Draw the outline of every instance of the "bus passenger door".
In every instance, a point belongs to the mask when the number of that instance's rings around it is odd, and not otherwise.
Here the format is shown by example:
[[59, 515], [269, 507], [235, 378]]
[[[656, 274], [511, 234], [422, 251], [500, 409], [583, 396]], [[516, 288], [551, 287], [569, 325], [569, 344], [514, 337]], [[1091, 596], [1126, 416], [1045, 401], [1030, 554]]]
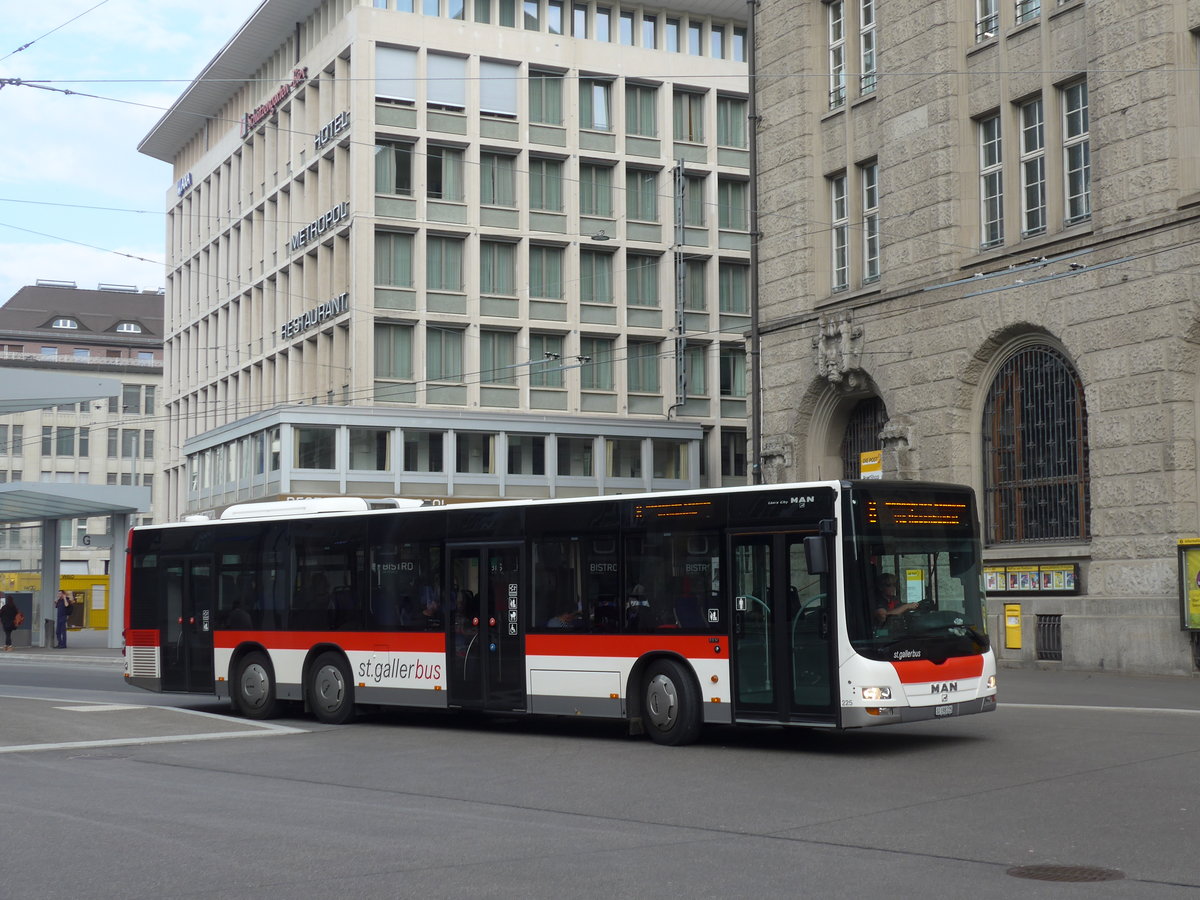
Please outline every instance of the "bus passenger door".
[[162, 644], [160, 649], [162, 685], [164, 691], [183, 691], [210, 693], [214, 691], [213, 620], [215, 609], [213, 594], [214, 585], [212, 560], [207, 556], [169, 556], [162, 559], [160, 588], [164, 596], [165, 621], [161, 623]]
[[521, 544], [460, 546], [449, 548], [447, 639], [449, 705], [467, 708], [501, 710], [522, 710], [526, 708], [524, 638], [521, 627], [525, 597], [520, 570]]
[[808, 574], [803, 543], [805, 532], [771, 534], [735, 535], [732, 540], [733, 634], [732, 647], [735, 689], [735, 717], [743, 720], [806, 721], [817, 724], [837, 721], [832, 680], [834, 671], [833, 622], [828, 575]]

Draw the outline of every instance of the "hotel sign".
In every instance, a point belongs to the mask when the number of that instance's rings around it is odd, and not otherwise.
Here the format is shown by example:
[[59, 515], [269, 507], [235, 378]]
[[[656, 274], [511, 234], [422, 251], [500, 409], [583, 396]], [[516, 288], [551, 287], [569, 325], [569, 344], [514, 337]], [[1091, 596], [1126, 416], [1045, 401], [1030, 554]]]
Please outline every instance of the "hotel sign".
[[272, 115], [283, 101], [299, 86], [307, 79], [307, 67], [293, 69], [292, 80], [279, 88], [269, 99], [249, 113], [243, 116], [241, 131], [241, 137], [245, 138], [260, 124]]
[[350, 214], [348, 202], [343, 201], [311, 223], [298, 231], [291, 237], [288, 247], [289, 251], [297, 250], [326, 232], [339, 223], [349, 219]]
[[348, 311], [349, 307], [349, 295], [347, 291], [283, 324], [280, 330], [280, 339], [285, 341], [303, 332], [316, 327]]
[[327, 144], [335, 137], [348, 128], [350, 123], [350, 114], [348, 110], [339, 114], [323, 127], [319, 131], [314, 137], [314, 149], [319, 150]]

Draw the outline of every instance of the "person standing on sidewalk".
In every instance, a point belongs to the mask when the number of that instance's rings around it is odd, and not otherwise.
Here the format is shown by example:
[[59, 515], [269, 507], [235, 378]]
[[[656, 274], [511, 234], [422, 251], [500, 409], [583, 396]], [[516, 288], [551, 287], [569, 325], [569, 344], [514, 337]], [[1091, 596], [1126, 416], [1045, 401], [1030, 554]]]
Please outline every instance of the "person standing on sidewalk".
[[56, 618], [56, 638], [55, 649], [66, 649], [67, 625], [72, 605], [70, 597], [65, 590], [60, 590], [55, 602]]
[[4, 651], [12, 651], [12, 633], [17, 624], [18, 609], [11, 597], [4, 596], [0, 608], [0, 625], [4, 632]]

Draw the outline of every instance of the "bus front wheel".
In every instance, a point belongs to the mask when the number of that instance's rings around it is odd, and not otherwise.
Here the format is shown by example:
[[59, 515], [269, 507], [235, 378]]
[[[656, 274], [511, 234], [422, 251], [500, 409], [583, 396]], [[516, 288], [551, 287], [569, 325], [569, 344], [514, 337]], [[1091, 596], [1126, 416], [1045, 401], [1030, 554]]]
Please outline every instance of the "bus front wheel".
[[675, 746], [691, 743], [698, 737], [702, 723], [698, 690], [689, 673], [677, 662], [663, 659], [652, 662], [646, 670], [643, 707], [645, 729], [656, 743]]
[[318, 720], [327, 724], [344, 724], [352, 720], [355, 714], [354, 689], [347, 663], [339, 653], [327, 652], [318, 657], [312, 668], [308, 692], [308, 700], [310, 708]]
[[266, 655], [260, 652], [250, 652], [239, 661], [235, 683], [234, 698], [238, 710], [248, 718], [259, 720], [272, 718], [279, 713], [279, 705], [276, 695], [273, 671]]

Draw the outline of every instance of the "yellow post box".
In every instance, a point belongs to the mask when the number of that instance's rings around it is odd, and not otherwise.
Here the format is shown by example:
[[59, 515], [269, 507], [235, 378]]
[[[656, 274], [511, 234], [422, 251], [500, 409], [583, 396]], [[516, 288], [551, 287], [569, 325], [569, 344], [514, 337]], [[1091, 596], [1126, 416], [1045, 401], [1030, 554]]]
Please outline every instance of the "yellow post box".
[[1021, 649], [1022, 645], [1021, 630], [1021, 604], [1004, 604], [1005, 632], [1005, 644], [1007, 649]]

